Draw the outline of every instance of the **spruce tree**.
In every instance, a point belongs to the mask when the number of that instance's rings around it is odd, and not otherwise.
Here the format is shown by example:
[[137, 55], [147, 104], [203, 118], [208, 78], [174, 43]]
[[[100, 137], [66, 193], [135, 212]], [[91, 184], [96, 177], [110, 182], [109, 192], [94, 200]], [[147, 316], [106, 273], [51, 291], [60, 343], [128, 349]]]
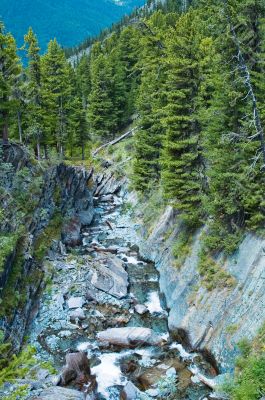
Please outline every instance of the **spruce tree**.
[[67, 61], [64, 52], [55, 39], [49, 43], [47, 53], [42, 57], [41, 64], [42, 87], [41, 92], [43, 107], [43, 111], [44, 131], [45, 135], [43, 144], [55, 146], [59, 155], [63, 157], [64, 151], [64, 147], [67, 140], [69, 102], [72, 88], [71, 87], [71, 66]]
[[167, 99], [167, 104], [164, 110], [165, 114], [163, 121], [166, 130], [165, 137], [163, 141], [162, 164], [162, 182], [166, 198], [173, 202], [174, 207], [182, 213], [182, 217], [190, 224], [196, 226], [199, 222], [202, 216], [201, 200], [202, 198], [202, 173], [200, 139], [200, 128], [197, 116], [196, 101], [198, 93], [199, 69], [197, 55], [197, 43], [199, 39], [199, 33], [196, 27], [196, 12], [191, 11], [181, 16], [176, 25], [176, 29], [169, 31], [166, 43], [167, 47], [167, 72], [165, 88]]
[[21, 72], [21, 66], [20, 61], [17, 55], [17, 49], [15, 40], [10, 33], [6, 33], [3, 23], [0, 22], [0, 117], [0, 127], [2, 134], [3, 143], [7, 145], [9, 133], [8, 135], [10, 121], [12, 114], [14, 110], [14, 99], [12, 93], [14, 87]]
[[44, 141], [42, 137], [43, 133], [43, 119], [41, 101], [41, 72], [40, 53], [40, 49], [37, 38], [31, 27], [28, 32], [24, 37], [25, 47], [27, 49], [28, 65], [27, 73], [28, 83], [27, 91], [28, 105], [28, 131], [33, 137], [33, 145], [36, 146], [36, 151], [38, 159], [40, 159], [40, 143]]

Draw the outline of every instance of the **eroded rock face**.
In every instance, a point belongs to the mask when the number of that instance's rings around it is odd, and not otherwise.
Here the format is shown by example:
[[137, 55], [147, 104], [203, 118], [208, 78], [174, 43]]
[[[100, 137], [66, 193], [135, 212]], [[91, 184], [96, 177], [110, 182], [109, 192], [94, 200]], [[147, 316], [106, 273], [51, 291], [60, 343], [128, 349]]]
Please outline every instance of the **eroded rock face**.
[[64, 388], [62, 387], [51, 387], [42, 391], [40, 395], [38, 396], [31, 397], [30, 400], [84, 400], [84, 394], [76, 390]]
[[[128, 275], [122, 265], [122, 261], [116, 257], [110, 255], [104, 259], [99, 260], [91, 269], [89, 276], [89, 280], [92, 285], [96, 288], [101, 290], [119, 299], [123, 298], [127, 295], [128, 287]], [[105, 266], [101, 263], [105, 261]]]
[[242, 338], [246, 337], [251, 340], [257, 333], [265, 318], [265, 295], [264, 286], [265, 240], [249, 234], [245, 237], [236, 253], [220, 262], [221, 268], [235, 278], [235, 287], [220, 288], [216, 287], [212, 291], [208, 291], [201, 281], [198, 271], [198, 263], [201, 246], [201, 231], [198, 231], [194, 238], [190, 253], [180, 269], [175, 268], [174, 259], [170, 250], [181, 229], [179, 222], [173, 211], [172, 207], [168, 207], [155, 225], [147, 241], [138, 238], [142, 255], [150, 258], [155, 262], [160, 274], [160, 287], [166, 298], [167, 304], [170, 310], [168, 323], [171, 332], [187, 332], [192, 348], [205, 349], [214, 356], [222, 373], [233, 369], [238, 350], [237, 344]]
[[156, 335], [152, 329], [141, 327], [126, 327], [122, 328], [111, 328], [101, 332], [97, 333], [97, 339], [101, 342], [111, 345], [114, 345], [124, 347], [133, 347], [139, 345], [160, 345], [163, 343], [163, 339], [160, 336]]

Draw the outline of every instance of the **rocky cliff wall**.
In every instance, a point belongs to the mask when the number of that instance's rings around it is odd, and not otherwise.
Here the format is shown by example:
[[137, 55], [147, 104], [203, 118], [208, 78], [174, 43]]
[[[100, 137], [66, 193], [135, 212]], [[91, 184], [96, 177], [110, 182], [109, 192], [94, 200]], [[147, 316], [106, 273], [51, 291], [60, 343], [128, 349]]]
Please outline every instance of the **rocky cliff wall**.
[[201, 247], [201, 231], [194, 236], [191, 252], [180, 269], [175, 268], [171, 249], [178, 236], [180, 229], [177, 218], [171, 207], [167, 207], [165, 211], [157, 221], [147, 239], [143, 241], [144, 227], [140, 229], [139, 245], [143, 256], [154, 261], [160, 273], [160, 287], [165, 296], [169, 310], [169, 327], [172, 332], [187, 338], [192, 348], [213, 355], [221, 372], [227, 372], [233, 370], [235, 359], [238, 353], [237, 343], [244, 338], [252, 339], [256, 335], [258, 330], [265, 320], [265, 240], [250, 234], [246, 235], [237, 252], [220, 265], [226, 271], [230, 273], [236, 280], [236, 284], [231, 288], [218, 288], [208, 291], [203, 284], [198, 272], [198, 254]]
[[[25, 219], [25, 229], [24, 238], [18, 241], [19, 244], [23, 241], [22, 251], [20, 247], [20, 257], [23, 257], [22, 265], [18, 267], [17, 259], [18, 247], [12, 254], [8, 256], [3, 271], [0, 276], [1, 288], [0, 296], [2, 304], [9, 303], [13, 301], [12, 297], [18, 294], [21, 298], [18, 302], [14, 302], [15, 306], [13, 310], [8, 306], [8, 313], [0, 316], [0, 329], [4, 334], [6, 340], [12, 342], [13, 349], [19, 349], [22, 342], [27, 324], [35, 304], [38, 297], [38, 293], [41, 289], [44, 283], [44, 274], [40, 260], [36, 259], [34, 253], [41, 245], [40, 238], [42, 234], [54, 218], [55, 213], [59, 213], [62, 218], [62, 240], [67, 246], [81, 240], [80, 231], [82, 226], [87, 225], [92, 221], [94, 212], [93, 201], [94, 184], [92, 176], [94, 171], [86, 171], [83, 169], [70, 167], [62, 164], [57, 166], [47, 169], [44, 175], [43, 189], [39, 199], [37, 207], [33, 210], [30, 216]], [[58, 241], [52, 244], [57, 246]]]

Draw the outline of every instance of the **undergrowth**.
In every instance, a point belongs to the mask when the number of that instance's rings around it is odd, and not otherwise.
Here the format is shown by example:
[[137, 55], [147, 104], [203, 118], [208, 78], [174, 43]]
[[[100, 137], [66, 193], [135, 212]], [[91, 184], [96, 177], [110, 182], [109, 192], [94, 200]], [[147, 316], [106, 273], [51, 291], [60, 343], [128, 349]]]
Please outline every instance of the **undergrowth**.
[[265, 373], [264, 375], [265, 367], [265, 323], [260, 330], [256, 338], [251, 342], [245, 338], [238, 344], [242, 355], [237, 359], [235, 374], [231, 382], [226, 383], [223, 388], [228, 394], [232, 400], [258, 400], [265, 396]]

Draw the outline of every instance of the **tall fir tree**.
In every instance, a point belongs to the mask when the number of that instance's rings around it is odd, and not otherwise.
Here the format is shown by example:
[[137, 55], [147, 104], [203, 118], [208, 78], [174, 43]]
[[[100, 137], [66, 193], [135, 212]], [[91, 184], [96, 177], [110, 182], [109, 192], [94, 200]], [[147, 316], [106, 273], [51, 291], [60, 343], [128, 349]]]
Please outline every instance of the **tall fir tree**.
[[19, 58], [17, 55], [17, 48], [15, 40], [10, 33], [6, 33], [4, 25], [0, 22], [0, 117], [0, 127], [2, 134], [3, 143], [5, 144], [8, 143], [9, 131], [9, 127], [10, 121], [13, 115], [15, 102], [12, 91], [16, 84], [18, 77], [21, 73], [21, 66]]
[[202, 216], [202, 209], [201, 205], [202, 193], [202, 174], [203, 168], [201, 162], [200, 128], [197, 116], [196, 101], [198, 93], [199, 72], [199, 68], [197, 56], [198, 44], [200, 34], [196, 24], [197, 20], [195, 11], [189, 11], [188, 13], [181, 16], [176, 25], [176, 28], [169, 31], [166, 43], [167, 47], [167, 74], [165, 87], [167, 99], [167, 104], [164, 110], [165, 114], [163, 121], [166, 131], [163, 143], [162, 162], [162, 182], [166, 198], [170, 199], [175, 207], [182, 213], [182, 217], [190, 224], [196, 226], [199, 222]]

